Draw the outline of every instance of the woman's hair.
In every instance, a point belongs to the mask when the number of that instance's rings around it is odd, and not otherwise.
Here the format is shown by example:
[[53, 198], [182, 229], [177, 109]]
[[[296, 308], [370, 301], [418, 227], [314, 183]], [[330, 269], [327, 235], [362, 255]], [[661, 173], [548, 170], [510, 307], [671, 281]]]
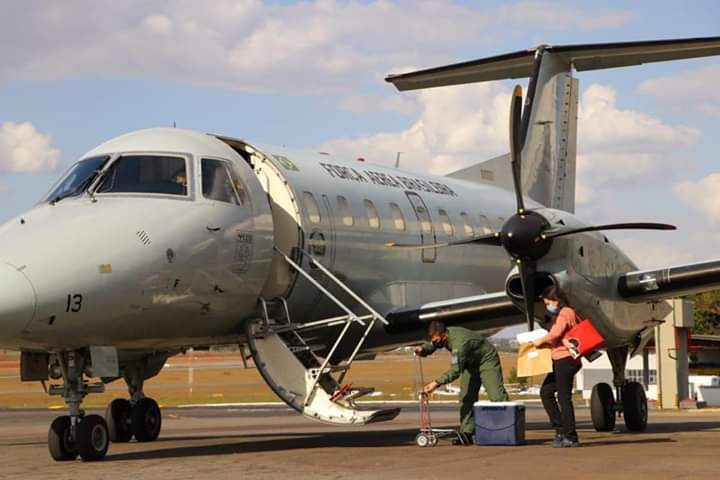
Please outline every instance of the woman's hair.
[[542, 298], [559, 302], [559, 308], [562, 308], [568, 305], [568, 301], [565, 294], [558, 286], [554, 285], [550, 285], [543, 290], [542, 294]]

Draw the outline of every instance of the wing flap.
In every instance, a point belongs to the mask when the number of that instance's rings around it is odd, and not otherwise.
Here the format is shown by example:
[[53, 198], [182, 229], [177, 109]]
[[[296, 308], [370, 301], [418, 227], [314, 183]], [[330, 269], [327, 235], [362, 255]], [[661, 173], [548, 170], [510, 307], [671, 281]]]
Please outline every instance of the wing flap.
[[488, 327], [504, 326], [522, 322], [522, 313], [504, 292], [452, 299], [430, 303], [415, 307], [407, 307], [390, 312], [385, 317], [389, 323], [385, 328], [388, 333], [395, 334], [424, 330], [431, 321], [436, 320], [442, 321], [447, 325], [471, 324], [476, 322], [483, 323]]
[[621, 275], [618, 279], [618, 291], [621, 297], [630, 302], [641, 302], [656, 301], [713, 290], [720, 288], [720, 259], [706, 262], [667, 267], [651, 270], [634, 271]]

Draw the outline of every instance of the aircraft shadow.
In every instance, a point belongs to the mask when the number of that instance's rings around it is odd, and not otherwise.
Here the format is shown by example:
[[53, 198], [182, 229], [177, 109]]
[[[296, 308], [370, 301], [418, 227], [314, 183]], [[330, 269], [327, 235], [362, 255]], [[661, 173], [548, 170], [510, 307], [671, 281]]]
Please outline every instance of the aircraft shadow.
[[[297, 432], [264, 434], [260, 433], [212, 436], [193, 435], [172, 437], [159, 440], [157, 443], [211, 440], [224, 441], [231, 440], [231, 443], [220, 443], [212, 445], [184, 446], [114, 454], [108, 455], [106, 461], [126, 461], [223, 455], [337, 447], [344, 448], [382, 448], [405, 447], [413, 445], [417, 428], [396, 430], [383, 430], [348, 432]], [[676, 441], [668, 437], [656, 438], [644, 438], [640, 435], [617, 431], [618, 437], [597, 440], [591, 439], [583, 443], [583, 448], [630, 444], [636, 445], [647, 444], [674, 443]], [[720, 422], [703, 422], [653, 424], [645, 434], [673, 433], [708, 430], [720, 428]], [[532, 422], [527, 425], [528, 430], [544, 430], [549, 432], [547, 422]], [[550, 438], [545, 439], [529, 439], [525, 445], [549, 445]], [[580, 422], [579, 429], [582, 438], [583, 430], [592, 430], [591, 422]], [[449, 440], [441, 440], [441, 444], [449, 444]], [[441, 428], [452, 428], [452, 426], [445, 426]], [[618, 435], [627, 435], [624, 439]]]

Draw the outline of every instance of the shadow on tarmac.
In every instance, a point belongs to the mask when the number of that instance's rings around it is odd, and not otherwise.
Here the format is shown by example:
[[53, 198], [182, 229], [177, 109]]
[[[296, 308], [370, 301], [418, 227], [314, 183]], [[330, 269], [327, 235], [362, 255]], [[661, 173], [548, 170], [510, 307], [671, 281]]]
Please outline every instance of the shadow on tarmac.
[[[126, 461], [223, 455], [337, 447], [346, 448], [388, 448], [413, 446], [418, 429], [413, 429], [364, 431], [350, 432], [292, 432], [284, 434], [273, 433], [267, 434], [262, 433], [215, 436], [177, 436], [158, 440], [155, 445], [170, 442], [213, 440], [230, 442], [211, 445], [185, 446], [115, 454], [108, 455], [106, 461]], [[582, 444], [582, 448], [591, 448], [616, 445], [631, 445], [675, 443], [674, 439], [667, 437], [643, 437], [648, 434], [678, 433], [720, 429], [720, 421], [674, 422], [650, 424], [646, 432], [639, 434], [633, 434], [619, 430], [609, 438], [589, 439]], [[532, 422], [527, 425], [528, 430], [549, 430], [546, 422]], [[549, 445], [551, 438], [545, 439], [531, 439], [525, 444], [532, 446]], [[579, 422], [581, 438], [584, 430], [592, 430], [591, 422]], [[450, 444], [445, 439], [441, 444]]]

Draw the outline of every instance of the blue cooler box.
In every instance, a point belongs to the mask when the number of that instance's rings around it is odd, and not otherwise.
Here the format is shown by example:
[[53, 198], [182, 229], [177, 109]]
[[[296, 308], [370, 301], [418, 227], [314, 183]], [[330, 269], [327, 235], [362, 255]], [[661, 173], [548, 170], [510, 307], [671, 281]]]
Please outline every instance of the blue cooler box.
[[518, 402], [501, 402], [479, 401], [474, 404], [475, 432], [474, 440], [476, 445], [520, 445], [525, 443], [525, 405]]

